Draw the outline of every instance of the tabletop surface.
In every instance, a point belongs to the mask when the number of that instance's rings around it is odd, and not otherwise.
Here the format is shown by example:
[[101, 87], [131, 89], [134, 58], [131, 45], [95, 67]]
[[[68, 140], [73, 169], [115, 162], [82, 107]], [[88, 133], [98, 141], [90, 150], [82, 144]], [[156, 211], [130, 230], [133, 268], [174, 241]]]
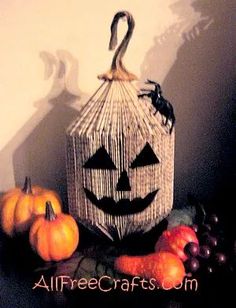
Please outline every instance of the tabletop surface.
[[[86, 303], [86, 307], [92, 307], [97, 303], [104, 307], [109, 307], [115, 303], [119, 305], [128, 304], [134, 307], [153, 307], [154, 302], [156, 307], [173, 307], [177, 308], [190, 307], [226, 307], [225, 304], [233, 298], [233, 294], [231, 290], [236, 287], [235, 280], [235, 275], [230, 275], [225, 272], [210, 277], [202, 275], [196, 276], [198, 284], [197, 290], [190, 290], [190, 287], [177, 290], [145, 290], [141, 288], [137, 288], [132, 291], [124, 291], [120, 289], [105, 292], [100, 290], [78, 289], [74, 291], [69, 291], [65, 288], [63, 292], [59, 292], [54, 290], [49, 292], [44, 288], [33, 288], [43, 274], [49, 285], [51, 275], [49, 264], [49, 270], [44, 270], [45, 264], [33, 252], [29, 246], [26, 235], [16, 239], [9, 239], [1, 231], [0, 236], [0, 307], [32, 307], [36, 308], [41, 307], [78, 307], [79, 302]], [[148, 251], [153, 244], [153, 236], [156, 232], [135, 238], [131, 238], [116, 245], [102, 241], [81, 228], [81, 236], [83, 239], [79, 246], [81, 251], [91, 251], [91, 247], [95, 247], [103, 253], [119, 249], [123, 251], [134, 251], [141, 246]]]

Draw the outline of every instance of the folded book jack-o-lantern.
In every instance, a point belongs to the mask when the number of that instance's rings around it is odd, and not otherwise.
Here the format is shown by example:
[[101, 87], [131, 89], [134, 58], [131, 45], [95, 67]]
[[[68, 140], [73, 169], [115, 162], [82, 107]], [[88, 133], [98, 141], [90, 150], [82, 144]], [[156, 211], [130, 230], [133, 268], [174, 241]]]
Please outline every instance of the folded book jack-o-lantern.
[[137, 90], [132, 82], [137, 78], [123, 67], [122, 59], [132, 34], [134, 26], [134, 20], [131, 14], [123, 10], [115, 15], [111, 27], [110, 50], [115, 48], [117, 41], [117, 25], [120, 18], [126, 17], [128, 24], [128, 29], [126, 34], [115, 53], [110, 71], [98, 77], [104, 81], [100, 87], [83, 107], [78, 118], [67, 128], [67, 175], [69, 211], [78, 221], [97, 233], [101, 233], [113, 240], [122, 238], [131, 233], [148, 231], [171, 212], [173, 200], [174, 152], [174, 129], [171, 134], [168, 127], [164, 125], [162, 115], [156, 112], [153, 106], [148, 99], [139, 99]]

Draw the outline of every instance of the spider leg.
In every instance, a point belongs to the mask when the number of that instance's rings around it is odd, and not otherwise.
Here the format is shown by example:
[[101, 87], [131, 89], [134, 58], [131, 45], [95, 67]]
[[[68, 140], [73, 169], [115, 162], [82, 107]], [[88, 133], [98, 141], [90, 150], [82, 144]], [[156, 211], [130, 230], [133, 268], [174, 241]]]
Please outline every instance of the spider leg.
[[165, 124], [164, 122], [165, 126], [168, 124], [169, 117], [167, 115], [165, 118]]
[[146, 96], [146, 94], [145, 93], [142, 93], [137, 95], [139, 97], [137, 98], [142, 98]]
[[173, 128], [175, 124], [175, 119], [176, 121], [174, 114], [172, 114], [172, 121], [170, 131], [170, 135], [172, 132]]
[[140, 89], [140, 91], [149, 92], [153, 91], [152, 90], [148, 89]]
[[172, 121], [170, 129], [170, 133], [171, 135], [174, 125], [174, 123]]
[[144, 96], [151, 98], [152, 97], [152, 93], [148, 92], [146, 93], [144, 93], [138, 94], [138, 97], [141, 98], [146, 97]]
[[148, 84], [152, 84], [157, 85], [157, 82], [153, 81], [149, 79], [146, 79], [148, 80], [144, 83]]

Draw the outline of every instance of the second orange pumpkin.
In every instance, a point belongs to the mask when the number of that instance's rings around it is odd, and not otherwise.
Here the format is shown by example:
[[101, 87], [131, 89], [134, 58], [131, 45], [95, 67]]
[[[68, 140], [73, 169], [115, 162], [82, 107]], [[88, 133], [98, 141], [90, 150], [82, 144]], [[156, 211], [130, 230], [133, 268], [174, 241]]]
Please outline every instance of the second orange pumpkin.
[[72, 216], [67, 214], [61, 213], [56, 215], [53, 210], [51, 202], [46, 202], [46, 211], [45, 215], [38, 216], [32, 225], [30, 231], [30, 243], [32, 247], [44, 261], [58, 261], [69, 258], [73, 253], [77, 247], [79, 240], [79, 230], [76, 222]]

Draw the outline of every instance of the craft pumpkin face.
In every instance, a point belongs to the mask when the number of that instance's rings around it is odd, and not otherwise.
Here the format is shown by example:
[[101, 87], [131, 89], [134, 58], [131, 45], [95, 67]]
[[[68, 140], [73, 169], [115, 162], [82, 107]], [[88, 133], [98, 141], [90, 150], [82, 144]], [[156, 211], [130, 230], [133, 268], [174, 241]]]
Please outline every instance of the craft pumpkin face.
[[[126, 16], [129, 24], [129, 29], [122, 43], [115, 54], [112, 65], [111, 70], [99, 77], [105, 81], [82, 109], [80, 115], [70, 126], [67, 131], [67, 171], [69, 212], [90, 229], [104, 234], [112, 239], [121, 238], [128, 234], [138, 231], [145, 232], [169, 214], [172, 207], [173, 197], [174, 137], [174, 131], [170, 134], [168, 128], [163, 123], [161, 115], [155, 111], [150, 101], [138, 98], [138, 92], [131, 82], [136, 77], [124, 68], [121, 59], [128, 44], [134, 23], [131, 15], [126, 12], [119, 12], [114, 18], [111, 28], [114, 34], [114, 28], [119, 18]], [[116, 41], [112, 35], [110, 46]]]
[[[87, 160], [83, 166], [83, 174], [86, 179], [92, 177], [94, 183], [92, 183], [88, 180], [86, 187], [84, 187], [85, 194], [89, 201], [105, 213], [112, 215], [126, 215], [138, 213], [143, 211], [152, 203], [156, 196], [159, 189], [155, 183], [150, 183], [150, 179], [146, 178], [147, 172], [152, 178], [155, 174], [154, 168], [158, 169], [158, 165], [160, 162], [149, 143], [146, 143], [139, 153], [135, 156], [131, 157], [127, 157], [127, 152], [123, 161], [124, 155], [121, 153], [125, 151], [125, 144], [120, 143], [117, 149], [113, 149], [114, 155], [109, 154], [103, 145]], [[143, 184], [142, 188], [138, 189], [136, 183], [143, 179], [142, 184]], [[100, 183], [102, 180], [103, 184], [102, 189], [95, 183]], [[120, 158], [116, 154], [116, 152], [121, 154]]]

